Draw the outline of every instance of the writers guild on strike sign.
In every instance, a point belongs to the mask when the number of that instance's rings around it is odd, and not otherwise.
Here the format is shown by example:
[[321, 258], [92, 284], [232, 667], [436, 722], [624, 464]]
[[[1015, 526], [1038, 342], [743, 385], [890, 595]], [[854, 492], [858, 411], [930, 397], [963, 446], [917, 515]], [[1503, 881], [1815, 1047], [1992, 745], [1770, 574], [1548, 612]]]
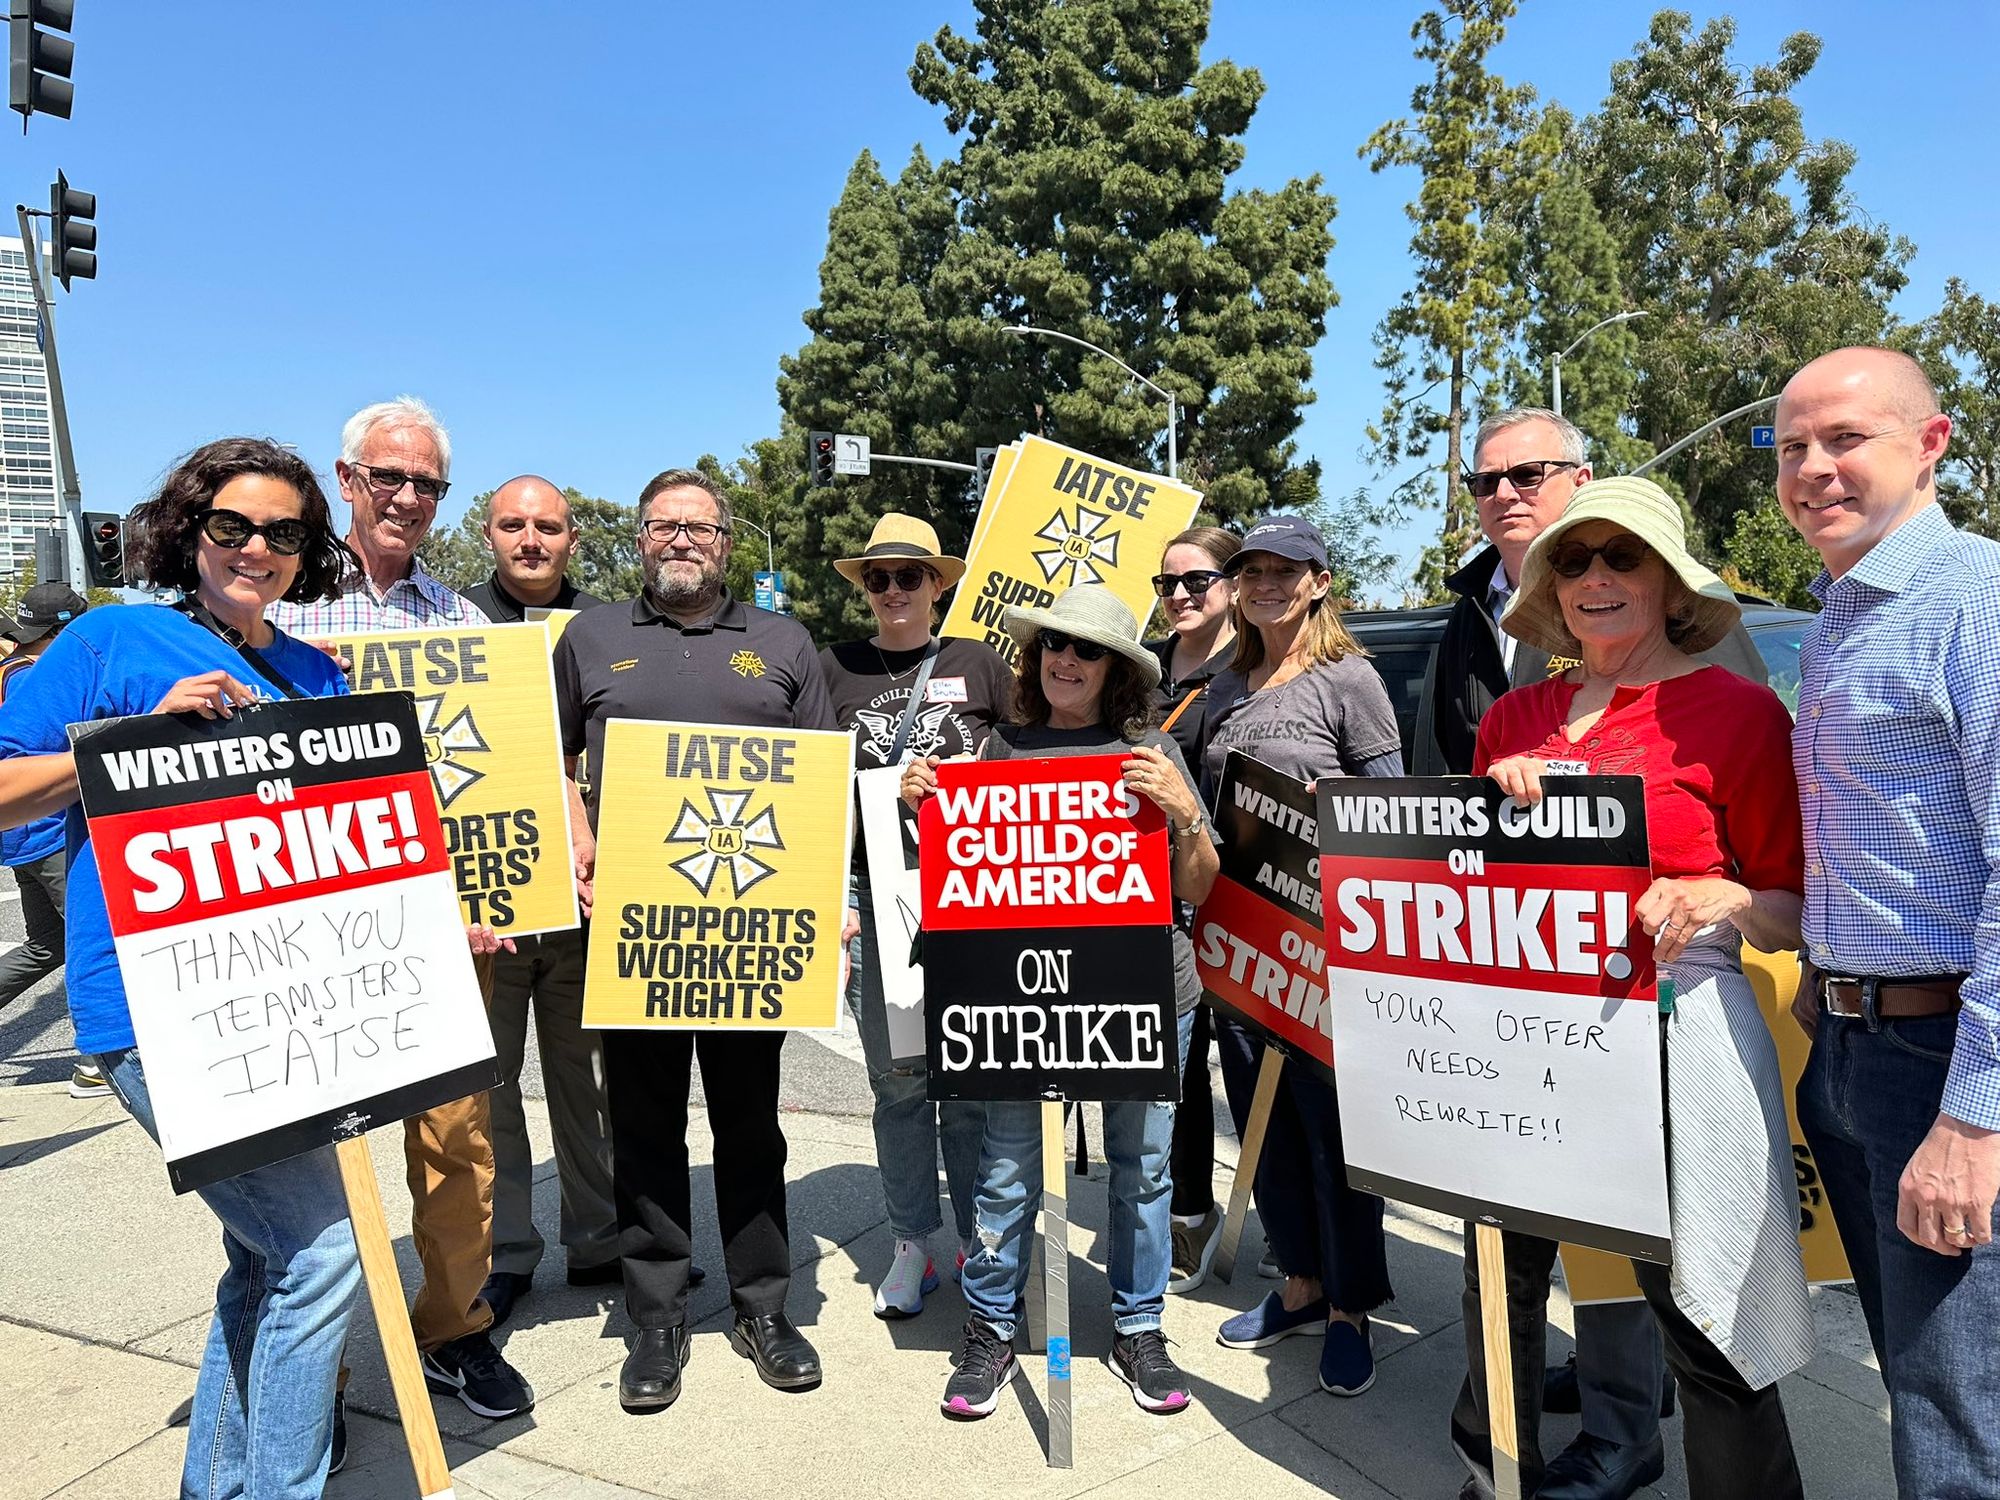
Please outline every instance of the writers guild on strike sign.
[[118, 962], [173, 1184], [181, 1192], [330, 1143], [338, 1121], [387, 1122], [493, 1085], [493, 1048], [472, 968], [414, 712], [405, 693], [251, 706], [226, 722], [151, 715], [72, 726], [79, 784]]

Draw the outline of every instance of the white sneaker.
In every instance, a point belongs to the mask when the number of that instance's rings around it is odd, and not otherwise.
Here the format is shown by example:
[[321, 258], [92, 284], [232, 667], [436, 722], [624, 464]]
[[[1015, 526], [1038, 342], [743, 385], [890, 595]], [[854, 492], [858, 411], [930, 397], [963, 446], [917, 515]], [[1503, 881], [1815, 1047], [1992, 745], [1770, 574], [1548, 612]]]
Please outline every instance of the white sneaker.
[[939, 1278], [926, 1245], [919, 1241], [900, 1239], [896, 1241], [892, 1263], [875, 1299], [874, 1312], [879, 1319], [898, 1319], [914, 1317], [922, 1311], [924, 1297], [939, 1287]]
[[1285, 1275], [1276, 1262], [1274, 1253], [1267, 1249], [1256, 1268], [1256, 1272], [1259, 1277], [1264, 1279], [1283, 1280]]
[[1170, 1274], [1166, 1287], [1167, 1293], [1184, 1293], [1197, 1289], [1205, 1283], [1222, 1236], [1224, 1215], [1219, 1205], [1212, 1205], [1204, 1216], [1190, 1224], [1176, 1220], [1171, 1224], [1172, 1256]]

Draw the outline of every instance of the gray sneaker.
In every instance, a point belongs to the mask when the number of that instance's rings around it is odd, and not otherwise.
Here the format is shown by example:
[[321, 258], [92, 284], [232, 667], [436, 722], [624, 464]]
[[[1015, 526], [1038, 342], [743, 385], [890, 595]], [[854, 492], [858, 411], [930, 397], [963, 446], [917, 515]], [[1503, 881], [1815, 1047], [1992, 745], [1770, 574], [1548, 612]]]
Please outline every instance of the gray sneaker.
[[1224, 1223], [1224, 1214], [1220, 1207], [1213, 1204], [1200, 1221], [1192, 1226], [1175, 1222], [1171, 1227], [1172, 1249], [1172, 1265], [1166, 1291], [1170, 1293], [1190, 1292], [1204, 1284], [1219, 1245]]
[[101, 1072], [94, 1066], [79, 1063], [74, 1066], [68, 1088], [69, 1096], [78, 1099], [109, 1097], [112, 1091]]

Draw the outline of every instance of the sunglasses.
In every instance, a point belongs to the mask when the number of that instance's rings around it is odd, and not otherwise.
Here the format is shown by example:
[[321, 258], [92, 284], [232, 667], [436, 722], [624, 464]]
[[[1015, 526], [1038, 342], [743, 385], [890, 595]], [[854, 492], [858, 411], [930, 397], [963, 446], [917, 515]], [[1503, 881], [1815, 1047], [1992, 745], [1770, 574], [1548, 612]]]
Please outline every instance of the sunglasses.
[[196, 519], [204, 535], [216, 545], [233, 550], [244, 548], [254, 536], [263, 536], [271, 553], [293, 558], [301, 554], [312, 538], [311, 528], [300, 519], [283, 518], [260, 524], [233, 510], [211, 508], [199, 512]]
[[1644, 563], [1651, 550], [1643, 540], [1630, 534], [1621, 534], [1598, 546], [1590, 546], [1576, 540], [1566, 540], [1558, 543], [1549, 553], [1549, 564], [1555, 573], [1565, 579], [1578, 579], [1588, 572], [1594, 559], [1600, 556], [1611, 570], [1618, 573], [1631, 573]]
[[1578, 468], [1580, 464], [1570, 461], [1529, 461], [1503, 470], [1469, 471], [1464, 474], [1464, 480], [1471, 494], [1478, 499], [1489, 498], [1496, 494], [1502, 478], [1508, 481], [1517, 492], [1526, 493], [1539, 488], [1550, 472]]
[[1072, 650], [1079, 661], [1094, 662], [1103, 659], [1112, 649], [1100, 643], [1075, 637], [1052, 629], [1045, 628], [1039, 631], [1037, 639], [1042, 651], [1048, 655], [1056, 655], [1066, 650]]
[[433, 503], [441, 499], [450, 487], [448, 481], [426, 475], [414, 475], [398, 469], [355, 463], [351, 467], [362, 472], [371, 491], [377, 498], [386, 500], [394, 497], [407, 484], [420, 500]]
[[875, 568], [865, 569], [862, 576], [863, 586], [872, 594], [884, 594], [893, 586], [901, 592], [912, 593], [919, 589], [932, 575], [928, 569], [917, 565], [908, 565], [891, 570]]
[[1170, 598], [1177, 586], [1183, 588], [1190, 600], [1198, 600], [1204, 597], [1208, 590], [1226, 576], [1218, 570], [1193, 570], [1182, 574], [1163, 574], [1154, 576], [1151, 581], [1157, 595], [1163, 599]]

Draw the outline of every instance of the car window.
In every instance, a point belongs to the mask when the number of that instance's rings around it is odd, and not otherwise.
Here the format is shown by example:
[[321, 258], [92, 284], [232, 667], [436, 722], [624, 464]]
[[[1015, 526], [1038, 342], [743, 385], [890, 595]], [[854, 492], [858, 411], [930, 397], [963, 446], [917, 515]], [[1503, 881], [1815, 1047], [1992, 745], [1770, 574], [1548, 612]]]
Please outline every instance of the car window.
[[1789, 711], [1796, 715], [1801, 676], [1799, 656], [1804, 633], [1812, 622], [1809, 618], [1780, 620], [1752, 626], [1749, 633], [1767, 667], [1769, 687], [1780, 696]]
[[1382, 678], [1396, 716], [1406, 767], [1410, 764], [1417, 716], [1433, 650], [1431, 642], [1397, 643], [1363, 638], [1363, 643], [1371, 654], [1371, 662]]

